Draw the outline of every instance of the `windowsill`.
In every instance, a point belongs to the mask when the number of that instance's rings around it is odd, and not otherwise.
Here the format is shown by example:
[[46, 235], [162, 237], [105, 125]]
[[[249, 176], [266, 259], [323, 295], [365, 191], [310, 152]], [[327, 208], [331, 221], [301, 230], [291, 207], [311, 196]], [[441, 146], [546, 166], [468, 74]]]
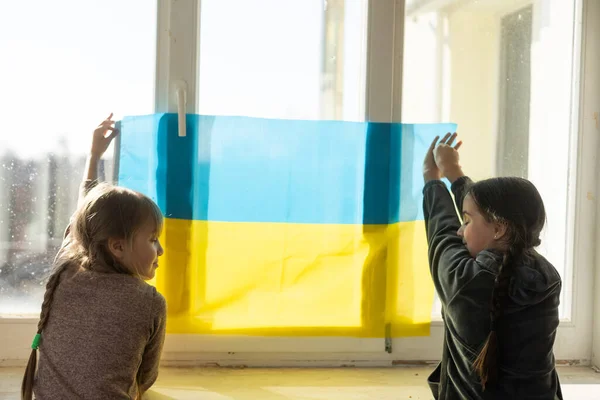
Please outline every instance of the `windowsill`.
[[[25, 315], [21, 316], [17, 315], [12, 316], [0, 316], [0, 324], [37, 324], [39, 318], [29, 315]], [[574, 325], [573, 320], [566, 318], [562, 318], [560, 321], [560, 327], [573, 327]], [[432, 317], [431, 326], [434, 327], [439, 327], [443, 326], [443, 320], [439, 317]]]
[[22, 316], [24, 317], [16, 316], [11, 316], [9, 317], [0, 317], [0, 324], [32, 324], [37, 323], [38, 319], [39, 318], [28, 316]]

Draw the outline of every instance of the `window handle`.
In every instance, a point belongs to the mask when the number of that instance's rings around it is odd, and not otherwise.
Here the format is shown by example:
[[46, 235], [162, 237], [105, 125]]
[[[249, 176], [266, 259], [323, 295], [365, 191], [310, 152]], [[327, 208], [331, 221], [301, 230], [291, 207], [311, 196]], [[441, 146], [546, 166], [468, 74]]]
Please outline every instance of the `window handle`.
[[185, 81], [177, 81], [174, 85], [175, 90], [175, 94], [177, 101], [178, 125], [178, 137], [186, 137], [186, 117], [187, 95], [187, 85]]

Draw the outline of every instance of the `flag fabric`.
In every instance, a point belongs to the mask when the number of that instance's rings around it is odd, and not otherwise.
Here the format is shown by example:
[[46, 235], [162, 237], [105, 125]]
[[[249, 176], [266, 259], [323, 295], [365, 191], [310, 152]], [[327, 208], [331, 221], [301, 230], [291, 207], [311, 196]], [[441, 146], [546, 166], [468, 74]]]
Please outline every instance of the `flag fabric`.
[[433, 290], [427, 260], [427, 248], [422, 208], [422, 159], [433, 137], [457, 130], [455, 124], [411, 124], [281, 120], [242, 117], [187, 115], [187, 135], [179, 138], [176, 113], [123, 118], [118, 156], [118, 184], [143, 193], [155, 200], [166, 217], [161, 239], [165, 250], [154, 283], [167, 300], [169, 313], [167, 327], [169, 333], [280, 336], [319, 336], [396, 337], [429, 335], [433, 299]]

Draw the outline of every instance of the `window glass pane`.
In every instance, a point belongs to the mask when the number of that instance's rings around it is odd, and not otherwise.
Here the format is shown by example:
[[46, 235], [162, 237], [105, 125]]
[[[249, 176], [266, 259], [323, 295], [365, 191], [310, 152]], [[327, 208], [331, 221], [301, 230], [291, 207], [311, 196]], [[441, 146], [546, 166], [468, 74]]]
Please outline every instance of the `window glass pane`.
[[[543, 0], [524, 2], [519, 0], [461, 1], [442, 2], [439, 8], [434, 8], [426, 0], [410, 0], [406, 9], [403, 97], [403, 122], [455, 122], [464, 141], [461, 158], [465, 172], [476, 180], [499, 175], [523, 176], [533, 181], [543, 195], [548, 219], [539, 251], [554, 264], [563, 278], [563, 296], [561, 316], [568, 318], [570, 274], [567, 256], [568, 206], [569, 136], [577, 133], [571, 131], [572, 107], [573, 57], [575, 0]], [[434, 313], [439, 314], [440, 306], [437, 302]]]
[[364, 102], [366, 43], [366, 0], [201, 0], [199, 83], [199, 113], [211, 115], [237, 115], [289, 119], [326, 119], [364, 121]]
[[[75, 207], [78, 189], [93, 128], [113, 111], [118, 119], [126, 114], [146, 114], [154, 111], [154, 83], [156, 32], [156, 1], [142, 0], [119, 1], [115, 0], [64, 0], [48, 1], [37, 0], [24, 2], [0, 2], [0, 107], [3, 111], [3, 128], [0, 137], [0, 315], [38, 313], [48, 273], [70, 216]], [[110, 149], [99, 173], [111, 179], [112, 163]]]

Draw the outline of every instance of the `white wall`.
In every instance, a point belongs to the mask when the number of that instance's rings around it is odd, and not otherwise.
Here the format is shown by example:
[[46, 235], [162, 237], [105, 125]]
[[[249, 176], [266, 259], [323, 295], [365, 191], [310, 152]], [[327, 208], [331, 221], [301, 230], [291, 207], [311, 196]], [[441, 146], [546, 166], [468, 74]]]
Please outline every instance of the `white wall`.
[[[600, 129], [600, 80], [599, 73], [589, 73], [583, 83], [582, 97], [584, 101], [582, 124], [582, 128], [585, 135], [582, 152], [595, 162], [587, 172], [587, 176], [591, 177], [589, 186], [583, 189], [587, 193], [584, 200], [589, 208], [592, 204], [596, 209], [596, 213], [589, 223], [594, 225], [595, 230], [589, 229], [592, 233], [592, 243], [595, 243], [595, 274], [593, 295], [594, 297], [592, 359], [592, 364], [600, 368], [600, 246], [597, 245], [600, 231], [600, 221], [598, 217], [600, 213], [600, 202], [598, 202], [598, 188], [600, 188], [600, 175], [596, 173], [600, 167], [597, 158], [600, 143], [598, 136]], [[600, 2], [593, 0], [587, 0], [585, 11], [586, 31], [585, 44], [585, 56], [584, 71], [600, 71], [600, 24]]]

